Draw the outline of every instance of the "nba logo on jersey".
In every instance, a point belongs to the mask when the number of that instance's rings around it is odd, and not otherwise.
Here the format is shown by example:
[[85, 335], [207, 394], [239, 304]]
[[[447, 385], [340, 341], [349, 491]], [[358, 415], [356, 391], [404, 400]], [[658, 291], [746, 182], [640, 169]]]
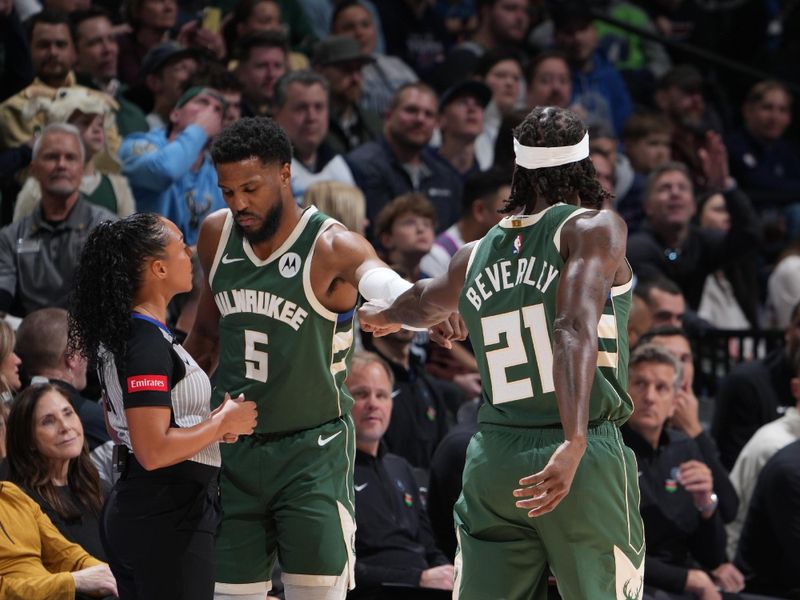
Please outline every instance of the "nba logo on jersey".
[[517, 235], [513, 243], [513, 255], [517, 255], [520, 253], [522, 244], [522, 240], [521, 235]]
[[294, 277], [300, 270], [301, 262], [300, 256], [294, 252], [290, 252], [285, 254], [280, 258], [278, 267], [281, 275], [286, 278]]

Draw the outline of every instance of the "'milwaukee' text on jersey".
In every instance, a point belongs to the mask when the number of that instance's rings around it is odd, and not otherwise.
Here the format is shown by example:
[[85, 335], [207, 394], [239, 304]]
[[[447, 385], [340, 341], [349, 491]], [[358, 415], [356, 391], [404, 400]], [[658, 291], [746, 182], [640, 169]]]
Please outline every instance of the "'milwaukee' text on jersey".
[[316, 244], [320, 236], [337, 222], [311, 207], [303, 212], [298, 223], [285, 241], [266, 258], [260, 259], [236, 226], [230, 213], [226, 219], [209, 276], [209, 282], [219, 314], [219, 365], [211, 404], [218, 407], [226, 392], [235, 398], [240, 394], [258, 404], [257, 433], [264, 434], [295, 432], [313, 428], [348, 414], [353, 402], [344, 385], [354, 341], [353, 310], [340, 314], [327, 310], [316, 297], [311, 284], [311, 270]]
[[294, 303], [269, 292], [249, 289], [234, 289], [215, 294], [214, 298], [222, 318], [237, 313], [250, 313], [262, 315], [285, 323], [297, 332], [308, 315], [307, 311], [299, 307]]
[[488, 300], [494, 293], [510, 289], [519, 285], [526, 285], [534, 287], [544, 294], [559, 274], [559, 269], [549, 264], [543, 259], [537, 267], [537, 259], [535, 256], [530, 258], [520, 257], [514, 261], [504, 260], [486, 267], [474, 277], [471, 284], [464, 291], [466, 298], [479, 311], [484, 300]]

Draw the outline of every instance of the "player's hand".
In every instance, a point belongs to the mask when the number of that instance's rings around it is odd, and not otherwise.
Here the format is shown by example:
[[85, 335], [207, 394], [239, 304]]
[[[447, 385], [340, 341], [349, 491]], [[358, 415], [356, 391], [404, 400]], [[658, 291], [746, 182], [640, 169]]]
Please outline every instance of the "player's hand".
[[466, 339], [467, 335], [467, 331], [465, 323], [459, 313], [454, 312], [445, 320], [430, 328], [429, 333], [431, 340], [448, 349], [452, 349], [452, 340], [460, 341]]
[[528, 509], [528, 517], [538, 517], [555, 509], [560, 502], [569, 492], [576, 472], [586, 447], [585, 443], [565, 441], [554, 452], [544, 469], [538, 473], [520, 479], [519, 484], [524, 487], [514, 490], [513, 495], [517, 498], [529, 498], [516, 501], [516, 507]]
[[693, 500], [696, 506], [705, 506], [711, 503], [711, 495], [713, 492], [713, 476], [709, 467], [703, 463], [697, 460], [692, 460], [682, 463], [679, 467], [677, 481], [693, 496]]
[[101, 598], [109, 595], [116, 597], [118, 594], [116, 581], [108, 565], [106, 564], [101, 564], [77, 571], [71, 573], [75, 583], [76, 592], [93, 597]]
[[743, 575], [733, 564], [728, 562], [722, 564], [712, 571], [711, 575], [714, 581], [724, 592], [733, 593], [741, 592], [745, 586], [745, 579]]
[[220, 430], [222, 433], [221, 439], [226, 442], [231, 436], [248, 435], [252, 433], [257, 423], [257, 411], [255, 402], [245, 400], [242, 393], [234, 400], [226, 393], [222, 404], [210, 414], [212, 418], [217, 418], [221, 420]]
[[387, 302], [379, 300], [372, 300], [362, 304], [358, 311], [359, 322], [362, 330], [371, 333], [375, 337], [382, 337], [390, 334], [395, 333], [401, 329], [401, 324], [391, 322], [387, 319], [384, 311], [388, 306]]
[[431, 568], [423, 571], [420, 577], [419, 586], [425, 588], [439, 589], [448, 591], [453, 590], [454, 584], [454, 568], [452, 564], [447, 564]]
[[709, 576], [704, 571], [697, 569], [690, 569], [687, 578], [684, 590], [689, 592], [700, 600], [721, 600], [722, 596]]

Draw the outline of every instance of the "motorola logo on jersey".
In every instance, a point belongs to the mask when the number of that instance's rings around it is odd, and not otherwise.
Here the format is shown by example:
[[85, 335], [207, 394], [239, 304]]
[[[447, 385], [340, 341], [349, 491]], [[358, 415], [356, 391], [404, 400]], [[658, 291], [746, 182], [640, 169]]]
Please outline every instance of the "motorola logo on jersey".
[[282, 256], [279, 261], [279, 271], [283, 277], [288, 278], [294, 277], [300, 270], [301, 264], [301, 259], [299, 255], [293, 252], [289, 252]]

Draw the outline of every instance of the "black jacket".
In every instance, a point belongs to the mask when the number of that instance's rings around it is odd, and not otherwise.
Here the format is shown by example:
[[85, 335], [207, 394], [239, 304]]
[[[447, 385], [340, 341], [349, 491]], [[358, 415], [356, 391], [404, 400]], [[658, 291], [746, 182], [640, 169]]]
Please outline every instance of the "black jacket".
[[421, 170], [418, 185], [415, 186], [410, 175], [393, 154], [385, 139], [380, 140], [362, 145], [348, 154], [345, 159], [351, 170], [357, 185], [364, 193], [367, 204], [367, 217], [370, 223], [374, 224], [381, 209], [397, 196], [415, 191], [423, 193], [435, 207], [438, 223], [437, 231], [444, 230], [459, 219], [461, 211], [462, 181], [454, 170], [437, 157], [432, 149], [426, 147], [421, 153]]
[[[638, 464], [641, 497], [640, 510], [644, 524], [647, 543], [645, 566], [645, 585], [669, 592], [683, 592], [689, 569], [696, 568], [713, 569], [726, 561], [725, 550], [726, 542], [724, 524], [718, 509], [709, 519], [703, 519], [695, 506], [691, 495], [675, 482], [677, 466], [689, 460], [703, 461], [703, 456], [695, 441], [679, 431], [664, 429], [655, 451], [650, 444], [626, 424], [621, 429], [625, 443], [635, 452]], [[724, 483], [732, 490], [731, 482], [714, 482], [714, 490], [719, 495], [727, 493]]]
[[789, 598], [800, 598], [800, 516], [800, 441], [796, 441], [783, 448], [771, 458], [760, 474], [740, 540], [737, 562], [744, 572], [751, 577], [747, 585], [747, 591]]
[[790, 383], [793, 376], [786, 349], [777, 349], [761, 360], [741, 364], [734, 368], [721, 383], [716, 398], [715, 411], [711, 430], [719, 448], [721, 461], [727, 469], [731, 470], [741, 450], [759, 427], [780, 417], [789, 406], [794, 406], [796, 402], [791, 394]]
[[411, 466], [402, 458], [387, 452], [382, 443], [377, 458], [357, 450], [354, 474], [356, 514], [356, 593], [353, 597], [378, 589], [382, 583], [400, 583], [414, 586], [418, 585], [421, 573], [426, 569], [448, 563], [447, 559], [435, 544], [427, 514], [421, 500], [417, 484]]
[[[744, 257], [753, 256], [758, 250], [760, 243], [760, 228], [758, 218], [745, 194], [735, 188], [724, 195], [731, 218], [731, 229], [726, 233], [704, 229], [691, 225], [686, 239], [676, 253], [670, 253], [666, 245], [646, 222], [640, 231], [630, 236], [627, 248], [627, 255], [635, 273], [642, 279], [648, 279], [663, 275], [676, 282], [683, 289], [688, 305], [697, 311], [700, 302], [706, 277], [715, 271]], [[757, 288], [752, 281], [747, 290], [735, 290], [737, 301], [745, 309], [757, 300]], [[749, 300], [739, 296], [756, 294]]]
[[428, 374], [416, 355], [410, 354], [410, 367], [407, 371], [403, 366], [386, 359], [393, 371], [395, 380], [392, 414], [389, 427], [383, 438], [389, 451], [403, 457], [415, 468], [429, 469], [431, 460], [435, 449], [448, 432], [448, 423], [447, 410], [439, 380]]

